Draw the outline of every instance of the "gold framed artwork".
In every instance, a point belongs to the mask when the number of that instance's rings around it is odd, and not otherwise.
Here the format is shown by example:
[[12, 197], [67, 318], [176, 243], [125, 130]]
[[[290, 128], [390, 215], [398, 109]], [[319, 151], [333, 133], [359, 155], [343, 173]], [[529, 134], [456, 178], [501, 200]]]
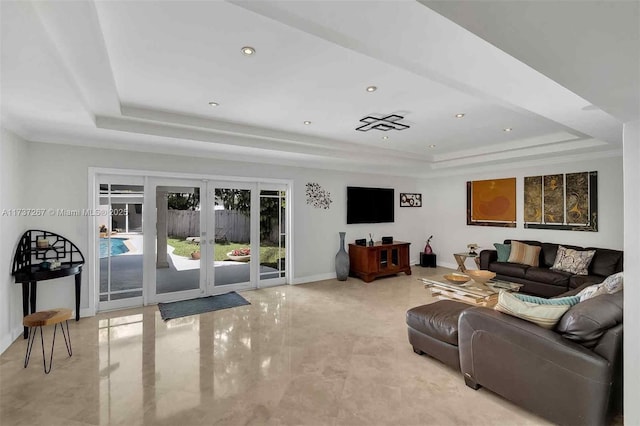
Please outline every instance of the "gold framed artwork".
[[471, 181], [467, 181], [467, 225], [507, 227], [516, 227], [516, 177], [511, 178]]
[[597, 185], [597, 171], [524, 177], [524, 214], [525, 228], [540, 229], [552, 229], [598, 232]]

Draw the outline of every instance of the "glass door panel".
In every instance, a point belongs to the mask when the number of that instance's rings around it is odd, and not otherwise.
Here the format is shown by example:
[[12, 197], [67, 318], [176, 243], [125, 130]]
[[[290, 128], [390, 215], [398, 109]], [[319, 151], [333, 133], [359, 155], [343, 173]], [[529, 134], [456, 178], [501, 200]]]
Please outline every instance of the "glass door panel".
[[213, 209], [215, 234], [212, 254], [214, 275], [213, 283], [215, 287], [222, 287], [247, 288], [251, 286], [251, 273], [252, 257], [251, 246], [252, 242], [251, 233], [251, 204], [252, 190], [234, 184], [211, 183], [215, 187]]
[[259, 275], [262, 285], [266, 284], [267, 280], [276, 280], [268, 283], [274, 285], [283, 283], [286, 273], [286, 192], [279, 190], [260, 190], [260, 270]]
[[[99, 261], [98, 275], [99, 279], [99, 309], [111, 309], [138, 305], [142, 305], [143, 285], [143, 241], [142, 208], [144, 201], [144, 185], [112, 183], [114, 181], [124, 181], [126, 177], [110, 178], [105, 176], [99, 179], [99, 192], [96, 218]], [[132, 182], [137, 179], [131, 178]]]
[[[201, 266], [200, 257], [206, 246], [206, 235], [203, 224], [206, 218], [201, 218], [202, 193], [201, 182], [177, 180], [158, 180], [155, 185], [156, 224], [155, 257], [155, 301], [179, 300], [183, 298], [196, 297], [204, 293], [204, 285], [206, 273]], [[204, 235], [205, 241], [201, 243], [201, 239]]]

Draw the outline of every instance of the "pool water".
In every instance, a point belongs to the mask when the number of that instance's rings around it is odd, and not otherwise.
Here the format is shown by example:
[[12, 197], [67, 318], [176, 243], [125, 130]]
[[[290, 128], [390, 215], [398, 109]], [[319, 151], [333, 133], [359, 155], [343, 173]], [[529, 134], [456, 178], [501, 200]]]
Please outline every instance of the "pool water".
[[[110, 255], [113, 256], [123, 254], [130, 251], [124, 242], [127, 238], [111, 238]], [[105, 258], [109, 256], [109, 239], [105, 238], [100, 238], [100, 258]]]

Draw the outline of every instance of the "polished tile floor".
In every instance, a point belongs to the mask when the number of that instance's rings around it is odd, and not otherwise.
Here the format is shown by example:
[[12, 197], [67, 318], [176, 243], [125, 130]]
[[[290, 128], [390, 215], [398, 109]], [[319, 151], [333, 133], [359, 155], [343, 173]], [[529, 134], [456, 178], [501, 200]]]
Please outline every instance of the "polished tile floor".
[[57, 342], [52, 374], [44, 375], [39, 342], [26, 369], [22, 366], [26, 341], [19, 339], [0, 356], [0, 425], [13, 425], [270, 425], [274, 424], [315, 425], [480, 425], [547, 424], [544, 420], [525, 411], [486, 390], [474, 391], [466, 387], [460, 374], [437, 361], [413, 353], [406, 336], [405, 311], [411, 307], [434, 301], [416, 277], [443, 274], [450, 270], [413, 267], [414, 275], [380, 279], [368, 284], [351, 277], [345, 283], [334, 280], [242, 292], [251, 305], [163, 322], [155, 306], [101, 314], [70, 324], [74, 356], [67, 357], [62, 339]]

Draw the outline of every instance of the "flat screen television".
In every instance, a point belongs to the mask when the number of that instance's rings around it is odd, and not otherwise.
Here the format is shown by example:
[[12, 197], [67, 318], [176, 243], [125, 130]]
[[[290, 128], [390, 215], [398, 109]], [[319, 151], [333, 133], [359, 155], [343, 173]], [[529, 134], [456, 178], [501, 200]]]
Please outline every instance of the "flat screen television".
[[393, 188], [347, 187], [347, 224], [394, 222], [394, 205], [395, 197]]

